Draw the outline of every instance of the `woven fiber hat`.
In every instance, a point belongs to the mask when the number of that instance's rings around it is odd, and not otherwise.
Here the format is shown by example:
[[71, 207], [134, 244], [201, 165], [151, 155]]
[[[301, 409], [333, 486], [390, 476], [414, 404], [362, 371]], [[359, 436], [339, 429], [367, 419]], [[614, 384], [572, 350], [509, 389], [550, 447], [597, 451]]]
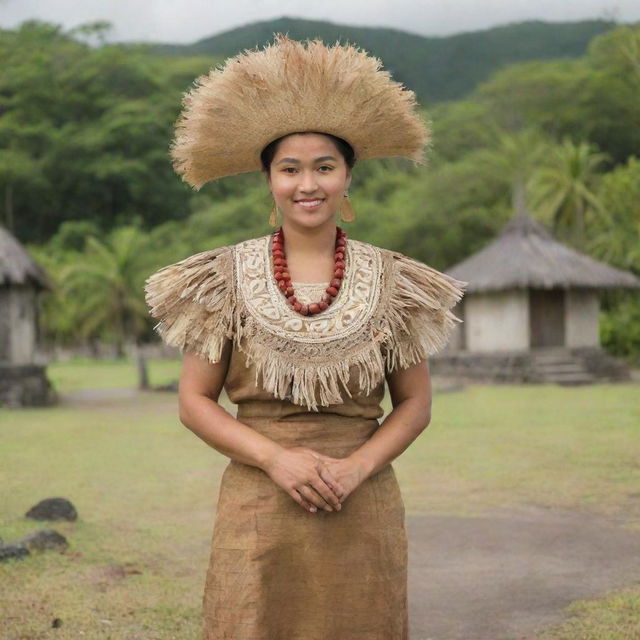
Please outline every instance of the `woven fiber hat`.
[[183, 98], [183, 111], [176, 125], [176, 134], [171, 150], [175, 171], [191, 186], [198, 189], [206, 183], [223, 177], [262, 169], [259, 154], [273, 140], [291, 133], [309, 131], [332, 134], [345, 140], [353, 147], [357, 160], [385, 157], [406, 157], [420, 164], [424, 163], [425, 147], [430, 141], [430, 130], [416, 110], [415, 94], [390, 78], [389, 72], [381, 70], [382, 61], [351, 45], [326, 46], [321, 40], [306, 41], [307, 46], [282, 34], [275, 34], [275, 42], [261, 50], [246, 50], [196, 80], [195, 85]]

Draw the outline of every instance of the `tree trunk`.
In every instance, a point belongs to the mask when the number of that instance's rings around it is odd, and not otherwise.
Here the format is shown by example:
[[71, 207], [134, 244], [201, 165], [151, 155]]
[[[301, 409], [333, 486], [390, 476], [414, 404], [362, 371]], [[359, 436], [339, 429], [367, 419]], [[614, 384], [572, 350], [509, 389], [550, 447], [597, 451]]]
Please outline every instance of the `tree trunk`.
[[576, 205], [575, 216], [575, 224], [577, 243], [579, 247], [583, 247], [585, 238], [585, 210], [586, 208], [582, 200], [579, 200]]
[[13, 185], [10, 183], [8, 183], [5, 188], [5, 223], [6, 227], [9, 231], [13, 233], [15, 231], [14, 226], [13, 195]]
[[138, 374], [138, 386], [139, 390], [150, 390], [147, 361], [141, 344], [136, 339], [135, 344], [135, 350]]
[[524, 180], [517, 178], [512, 181], [512, 207], [514, 215], [526, 215], [528, 212], [526, 204], [525, 185]]
[[100, 355], [99, 341], [95, 338], [89, 338], [88, 343], [92, 359], [99, 359]]

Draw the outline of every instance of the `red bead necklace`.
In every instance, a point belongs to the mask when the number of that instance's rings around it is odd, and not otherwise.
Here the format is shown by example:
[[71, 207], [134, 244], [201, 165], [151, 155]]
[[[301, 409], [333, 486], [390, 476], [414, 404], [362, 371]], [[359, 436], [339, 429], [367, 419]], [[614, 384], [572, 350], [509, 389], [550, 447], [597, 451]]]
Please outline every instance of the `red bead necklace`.
[[346, 239], [348, 234], [338, 226], [336, 230], [334, 275], [320, 301], [306, 305], [297, 300], [288, 271], [286, 256], [284, 248], [284, 235], [282, 226], [273, 233], [272, 250], [274, 276], [278, 286], [285, 296], [288, 302], [295, 311], [304, 316], [316, 314], [327, 309], [337, 295], [341, 286], [345, 268]]

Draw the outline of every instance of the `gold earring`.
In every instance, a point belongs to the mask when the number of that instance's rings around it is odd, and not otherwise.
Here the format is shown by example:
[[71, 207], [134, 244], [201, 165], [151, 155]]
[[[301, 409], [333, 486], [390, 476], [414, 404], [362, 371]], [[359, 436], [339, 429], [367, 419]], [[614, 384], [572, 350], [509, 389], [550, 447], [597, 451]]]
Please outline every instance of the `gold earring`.
[[276, 203], [274, 199], [269, 219], [269, 223], [271, 227], [276, 227], [277, 225], [277, 219], [278, 209]]
[[348, 192], [345, 192], [342, 206], [340, 210], [340, 217], [343, 222], [352, 222], [356, 220], [356, 216], [350, 201]]

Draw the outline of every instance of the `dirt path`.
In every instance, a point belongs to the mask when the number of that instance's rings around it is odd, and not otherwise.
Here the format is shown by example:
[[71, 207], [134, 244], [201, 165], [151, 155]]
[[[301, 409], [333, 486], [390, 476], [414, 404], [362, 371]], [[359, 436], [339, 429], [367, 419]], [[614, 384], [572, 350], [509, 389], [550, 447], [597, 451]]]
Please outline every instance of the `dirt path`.
[[600, 596], [607, 590], [632, 584], [640, 579], [640, 532], [622, 528], [622, 523], [577, 513], [540, 508], [517, 510], [499, 510], [481, 517], [406, 516], [409, 544], [409, 605], [412, 640], [529, 640], [534, 632], [563, 619], [562, 609], [574, 600]]

